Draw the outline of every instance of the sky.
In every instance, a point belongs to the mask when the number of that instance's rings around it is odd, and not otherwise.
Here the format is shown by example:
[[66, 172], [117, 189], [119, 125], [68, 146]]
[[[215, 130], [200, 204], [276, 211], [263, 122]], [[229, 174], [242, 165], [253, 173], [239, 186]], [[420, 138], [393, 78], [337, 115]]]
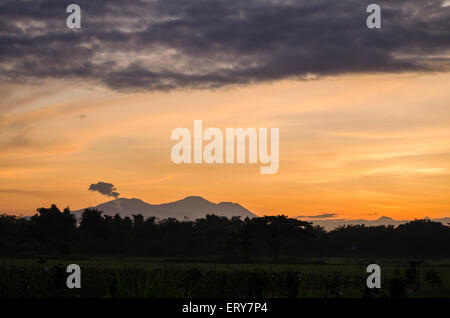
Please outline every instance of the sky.
[[[178, 200], [190, 195], [199, 195], [213, 202], [236, 201], [258, 215], [285, 214], [292, 216], [326, 215], [338, 218], [375, 219], [385, 215], [398, 219], [449, 217], [450, 211], [450, 7], [439, 1], [379, 1], [382, 11], [382, 29], [369, 30], [365, 25], [367, 1], [235, 1], [231, 0], [155, 1], [98, 1], [78, 1], [82, 11], [82, 29], [67, 30], [65, 7], [60, 1], [17, 1], [1, 0], [0, 9], [0, 213], [32, 215], [38, 207], [54, 204], [76, 210], [112, 199], [88, 190], [90, 184], [101, 181], [113, 183], [121, 197], [135, 197], [154, 204]], [[171, 160], [171, 131], [180, 126], [193, 130], [193, 120], [202, 120], [204, 128], [280, 128], [280, 168], [276, 175], [261, 175], [257, 164], [174, 164]]]

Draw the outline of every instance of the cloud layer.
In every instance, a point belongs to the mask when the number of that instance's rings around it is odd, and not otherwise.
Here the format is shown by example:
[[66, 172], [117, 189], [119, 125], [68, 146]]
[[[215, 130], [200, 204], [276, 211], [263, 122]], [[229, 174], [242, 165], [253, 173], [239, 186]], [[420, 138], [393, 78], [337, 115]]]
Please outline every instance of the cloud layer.
[[307, 216], [297, 216], [297, 218], [301, 218], [316, 219], [326, 219], [336, 217], [339, 215], [335, 213], [326, 213], [324, 214], [315, 215]]
[[33, 1], [3, 0], [0, 5], [0, 82], [25, 82], [49, 78], [81, 80], [105, 85], [118, 90], [167, 90], [181, 88], [211, 88], [291, 78], [306, 79], [345, 73], [424, 71], [448, 70], [450, 38], [450, 7], [443, 7], [440, 0], [420, 0], [378, 1], [382, 8], [382, 30], [369, 30], [366, 26], [366, 7], [372, 1], [362, 0], [329, 1], [325, 0], [305, 1], [271, 0], [193, 0], [189, 1], [163, 0], [144, 1], [130, 0], [125, 3], [118, 0], [77, 0], [82, 10], [82, 30], [68, 30], [65, 24], [67, 14], [65, 10], [66, 3], [55, 0], [37, 0]]

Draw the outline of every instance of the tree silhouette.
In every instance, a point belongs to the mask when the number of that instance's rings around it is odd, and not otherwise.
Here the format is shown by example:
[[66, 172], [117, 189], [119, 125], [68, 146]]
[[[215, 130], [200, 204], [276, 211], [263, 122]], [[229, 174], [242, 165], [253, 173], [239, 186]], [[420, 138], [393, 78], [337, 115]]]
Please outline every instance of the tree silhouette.
[[31, 217], [30, 222], [30, 231], [35, 238], [42, 239], [48, 239], [54, 237], [61, 239], [66, 237], [75, 230], [76, 226], [76, 221], [75, 217], [67, 207], [62, 213], [56, 206], [57, 205], [53, 205], [49, 208], [41, 208], [37, 209], [38, 214]]
[[275, 261], [279, 262], [279, 253], [280, 245], [296, 237], [304, 236], [308, 233], [312, 233], [313, 228], [311, 223], [302, 221], [284, 216], [285, 215], [280, 215], [276, 216], [266, 216], [259, 218], [255, 218], [249, 221], [250, 223], [250, 231], [254, 233], [259, 238], [266, 242], [272, 250]]
[[102, 211], [87, 208], [81, 215], [75, 215], [67, 208], [62, 212], [53, 204], [50, 208], [39, 208], [37, 214], [29, 218], [6, 215], [0, 215], [0, 255], [17, 255], [27, 253], [48, 254], [75, 253], [79, 254], [175, 257], [262, 257], [271, 257], [277, 262], [283, 257], [385, 257], [450, 257], [450, 226], [428, 220], [416, 220], [396, 227], [390, 226], [367, 226], [361, 225], [343, 226], [328, 232], [317, 226], [313, 227], [311, 223], [287, 217], [283, 215], [241, 219], [237, 217], [229, 218], [211, 215], [193, 221], [170, 219], [158, 220], [154, 217], [145, 218], [140, 214], [127, 217], [103, 215]]

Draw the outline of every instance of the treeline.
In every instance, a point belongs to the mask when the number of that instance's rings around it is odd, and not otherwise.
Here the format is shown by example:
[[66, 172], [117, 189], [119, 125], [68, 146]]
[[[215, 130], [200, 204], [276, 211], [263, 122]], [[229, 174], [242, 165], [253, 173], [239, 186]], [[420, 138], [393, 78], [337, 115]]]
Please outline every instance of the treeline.
[[157, 220], [153, 217], [145, 218], [141, 215], [127, 217], [103, 215], [101, 211], [90, 209], [84, 211], [79, 220], [67, 208], [62, 212], [54, 204], [49, 208], [39, 208], [37, 214], [28, 219], [9, 215], [0, 215], [0, 256], [61, 255], [130, 256], [149, 257], [208, 257], [213, 256], [244, 260], [253, 257], [269, 257], [276, 260], [280, 258], [313, 256], [322, 257], [450, 257], [450, 227], [430, 220], [416, 220], [396, 227], [390, 226], [346, 226], [327, 232], [323, 228], [307, 222], [283, 216], [268, 216], [243, 220], [238, 217], [229, 218], [212, 215], [193, 221], [179, 221], [175, 219]]

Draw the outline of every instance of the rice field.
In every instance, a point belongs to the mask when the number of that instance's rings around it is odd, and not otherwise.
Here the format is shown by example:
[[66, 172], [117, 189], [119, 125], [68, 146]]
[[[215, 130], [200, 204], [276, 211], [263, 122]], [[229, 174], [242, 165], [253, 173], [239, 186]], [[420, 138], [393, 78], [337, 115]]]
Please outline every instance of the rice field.
[[[39, 258], [9, 259], [0, 259], [0, 297], [15, 297], [38, 298], [44, 297], [121, 298], [317, 298], [356, 298], [367, 297], [384, 298], [441, 297], [450, 298], [450, 260], [440, 259], [422, 262], [402, 260], [326, 259], [302, 259], [288, 260], [276, 264], [260, 259], [244, 263], [231, 263], [218, 259], [183, 259], [137, 258], [132, 259], [75, 257], [70, 259], [41, 257]], [[366, 289], [366, 266], [372, 263], [380, 264], [382, 271], [382, 289], [374, 290]], [[67, 274], [66, 267], [70, 264], [78, 264], [81, 268], [81, 289], [68, 289], [66, 285]]]

